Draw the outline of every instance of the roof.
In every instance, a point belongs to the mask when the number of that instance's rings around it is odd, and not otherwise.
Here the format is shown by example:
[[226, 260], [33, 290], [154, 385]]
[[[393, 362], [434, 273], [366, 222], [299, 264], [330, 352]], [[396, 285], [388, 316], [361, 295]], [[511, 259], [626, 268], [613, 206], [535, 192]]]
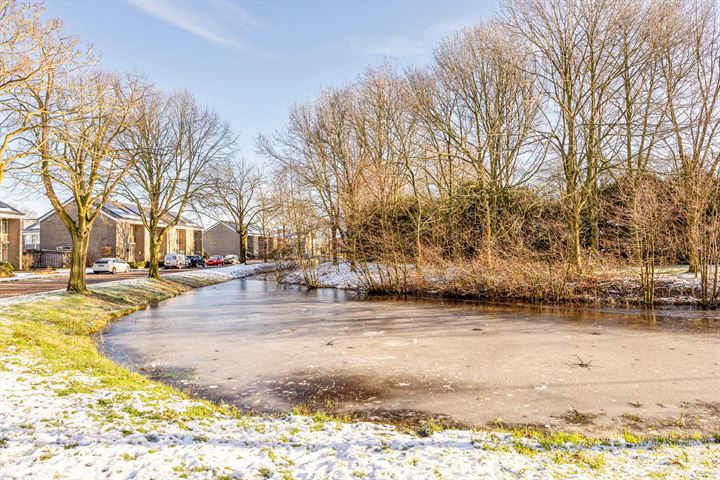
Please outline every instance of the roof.
[[[140, 211], [135, 204], [112, 201], [108, 201], [103, 205], [101, 213], [114, 220], [132, 223], [142, 223]], [[203, 230], [201, 226], [182, 215], [176, 227], [181, 227]], [[170, 223], [174, 220], [175, 214], [170, 212], [161, 219], [161, 225]], [[54, 208], [38, 219], [38, 224], [55, 213]], [[66, 204], [73, 200], [68, 200]]]
[[40, 229], [40, 221], [36, 221], [34, 222], [23, 229], [23, 233], [39, 233]]
[[16, 217], [24, 217], [25, 215], [24, 213], [9, 205], [1, 201], [0, 202], [0, 216], [7, 217], [7, 216]]
[[[235, 232], [238, 230], [236, 222], [226, 221], [218, 221], [210, 227], [207, 231], [211, 230], [219, 225], [222, 225], [231, 230]], [[262, 233], [260, 229], [257, 225], [252, 224], [249, 226], [249, 230], [248, 234], [255, 236], [260, 236]]]

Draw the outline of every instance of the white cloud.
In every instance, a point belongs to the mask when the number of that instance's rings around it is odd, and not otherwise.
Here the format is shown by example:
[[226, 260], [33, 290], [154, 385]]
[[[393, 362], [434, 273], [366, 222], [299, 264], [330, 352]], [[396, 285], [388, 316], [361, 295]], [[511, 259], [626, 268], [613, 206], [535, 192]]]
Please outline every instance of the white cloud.
[[228, 47], [247, 50], [247, 46], [239, 35], [240, 32], [248, 32], [264, 26], [262, 22], [238, 5], [228, 0], [214, 0], [207, 2], [190, 3], [177, 0], [128, 0], [131, 5], [140, 10], [165, 22], [213, 43]]

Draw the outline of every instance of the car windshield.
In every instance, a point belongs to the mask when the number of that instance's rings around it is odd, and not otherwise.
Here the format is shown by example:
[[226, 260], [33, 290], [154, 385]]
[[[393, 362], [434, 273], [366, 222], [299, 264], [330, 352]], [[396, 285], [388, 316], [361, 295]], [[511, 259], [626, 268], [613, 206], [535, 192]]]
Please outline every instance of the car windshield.
[[108, 263], [112, 260], [108, 258], [100, 258], [102, 259], [98, 259], [95, 263]]

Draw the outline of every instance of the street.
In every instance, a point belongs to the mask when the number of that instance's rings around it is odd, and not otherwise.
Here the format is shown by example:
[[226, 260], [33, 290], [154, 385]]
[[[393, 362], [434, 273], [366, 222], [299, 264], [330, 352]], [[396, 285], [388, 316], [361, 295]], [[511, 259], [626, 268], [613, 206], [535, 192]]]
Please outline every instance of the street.
[[[0, 282], [0, 298], [5, 298], [63, 289], [67, 286], [68, 274], [61, 274], [48, 277], [32, 278], [25, 278], [16, 280]], [[133, 278], [143, 278], [147, 276], [147, 270], [140, 270], [119, 274], [87, 274], [87, 284], [92, 285]], [[160, 276], [170, 273], [176, 273], [179, 271], [174, 269], [170, 270], [161, 269]], [[206, 267], [207, 269], [222, 268], [222, 266], [218, 267]], [[187, 270], [197, 270], [195, 269], [184, 269]]]

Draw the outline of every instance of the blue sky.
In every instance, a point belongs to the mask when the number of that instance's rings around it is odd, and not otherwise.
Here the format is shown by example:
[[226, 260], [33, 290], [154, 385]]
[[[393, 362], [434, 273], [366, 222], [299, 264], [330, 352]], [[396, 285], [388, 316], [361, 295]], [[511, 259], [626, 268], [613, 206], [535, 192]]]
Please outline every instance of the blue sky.
[[[377, 65], [388, 59], [404, 65], [421, 65], [427, 62], [437, 41], [455, 29], [487, 19], [497, 5], [496, 0], [464, 1], [254, 1], [210, 0], [202, 1], [162, 0], [108, 0], [104, 1], [50, 0], [46, 3], [47, 15], [62, 18], [67, 31], [81, 36], [83, 41], [93, 45], [105, 69], [141, 72], [158, 87], [167, 90], [185, 88], [232, 122], [234, 129], [240, 134], [241, 154], [251, 160], [260, 162], [254, 150], [254, 142], [258, 132], [269, 133], [284, 126], [289, 106], [313, 96], [324, 86], [340, 85], [353, 80], [367, 67]], [[4, 185], [0, 190], [0, 197], [41, 214], [50, 207], [41, 195], [11, 191]]]

